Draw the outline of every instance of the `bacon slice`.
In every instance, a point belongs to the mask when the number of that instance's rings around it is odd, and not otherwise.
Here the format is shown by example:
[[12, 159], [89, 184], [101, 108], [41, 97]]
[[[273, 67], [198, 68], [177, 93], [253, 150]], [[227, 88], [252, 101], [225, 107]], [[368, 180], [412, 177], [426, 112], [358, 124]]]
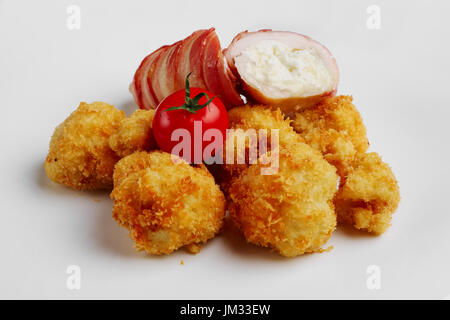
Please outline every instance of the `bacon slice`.
[[[178, 58], [177, 65], [177, 78], [176, 82], [177, 86], [183, 88], [185, 83], [185, 78], [192, 70], [190, 62], [190, 57], [193, 45], [197, 40], [200, 37], [208, 30], [200, 30], [195, 32], [190, 36], [183, 40]], [[191, 85], [196, 86], [201, 86], [201, 84], [194, 82], [196, 81], [195, 77], [191, 77], [190, 82], [191, 80]]]
[[203, 62], [202, 64], [203, 54], [205, 49], [206, 39], [211, 29], [209, 30], [201, 30], [200, 34], [193, 42], [190, 51], [189, 58], [189, 62], [191, 75], [189, 79], [191, 86], [196, 87], [205, 88], [203, 89], [208, 89], [204, 79], [203, 70]]
[[148, 80], [150, 81], [152, 90], [153, 90], [155, 98], [158, 103], [165, 97], [166, 89], [166, 67], [165, 62], [168, 54], [170, 54], [174, 49], [174, 45], [167, 46], [167, 49], [153, 62], [154, 68], [154, 72], [148, 75]]
[[130, 86], [130, 91], [133, 95], [135, 99], [136, 104], [142, 109], [148, 109], [155, 108], [157, 104], [157, 101], [151, 88], [147, 80], [149, 75], [153, 73], [154, 66], [153, 62], [158, 59], [161, 53], [165, 51], [167, 47], [163, 46], [146, 57], [142, 62], [136, 72], [132, 82]]
[[182, 40], [168, 47], [166, 51], [160, 56], [158, 60], [154, 62], [156, 66], [154, 75], [150, 76], [153, 90], [159, 103], [165, 97], [174, 91], [178, 90], [175, 86], [175, 76], [176, 72], [175, 67], [176, 54], [177, 56]]
[[220, 57], [222, 56], [220, 44], [219, 40], [214, 30], [215, 29], [210, 29], [204, 40], [204, 48], [202, 51], [203, 73], [203, 77], [206, 84], [206, 88], [213, 93], [217, 95], [222, 101], [225, 105], [225, 98], [224, 94], [218, 73], [217, 64]]
[[222, 88], [222, 92], [227, 92], [226, 96], [222, 97], [225, 106], [238, 106], [243, 104], [241, 96], [237, 89], [238, 87], [237, 79], [236, 78], [229, 67], [225, 57], [223, 55], [222, 58], [218, 59], [217, 66], [217, 73], [219, 77]]
[[136, 104], [140, 107], [145, 108], [147, 101], [143, 102], [142, 91], [142, 83], [141, 78], [147, 74], [148, 72], [148, 68], [150, 65], [150, 61], [154, 55], [153, 53], [144, 58], [137, 70], [133, 79], [133, 81], [130, 86], [130, 91], [133, 95], [135, 99]]
[[191, 86], [203, 88], [219, 96], [227, 107], [243, 104], [241, 97], [236, 89], [237, 81], [225, 61], [215, 29], [201, 30], [195, 32], [187, 38], [172, 45], [162, 47], [145, 58], [139, 67], [130, 86], [130, 91], [139, 107], [145, 109], [155, 108], [162, 99], [176, 91], [184, 88], [186, 75], [191, 73], [190, 80]]
[[179, 57], [183, 41], [179, 41], [174, 45], [175, 47], [171, 53], [167, 58], [166, 63], [166, 84], [167, 92], [174, 92], [178, 90], [183, 87], [183, 84], [178, 82], [178, 73]]

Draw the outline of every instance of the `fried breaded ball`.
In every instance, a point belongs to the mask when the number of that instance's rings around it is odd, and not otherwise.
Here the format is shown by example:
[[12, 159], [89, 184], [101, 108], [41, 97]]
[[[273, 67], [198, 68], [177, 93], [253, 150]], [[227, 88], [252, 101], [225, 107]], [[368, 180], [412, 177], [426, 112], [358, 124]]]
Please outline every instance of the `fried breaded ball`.
[[238, 177], [233, 180], [229, 191], [231, 201], [228, 208], [232, 219], [243, 233], [248, 242], [261, 246], [273, 248], [283, 256], [292, 257], [309, 252], [320, 252], [322, 247], [330, 237], [336, 225], [336, 217], [332, 201], [337, 185], [336, 169], [325, 160], [320, 153], [304, 143], [299, 142], [280, 149], [279, 160], [279, 169], [277, 173], [270, 175], [261, 175], [261, 168], [265, 166], [260, 164], [251, 165]]
[[[232, 179], [237, 176], [250, 165], [250, 160], [250, 140], [246, 134], [247, 130], [251, 129], [255, 130], [257, 138], [254, 142], [255, 157], [252, 159], [256, 160], [261, 150], [259, 149], [260, 129], [267, 129], [267, 151], [271, 150], [272, 129], [278, 129], [278, 145], [285, 145], [301, 141], [300, 137], [293, 129], [290, 125], [290, 119], [285, 119], [280, 110], [261, 105], [246, 105], [234, 108], [228, 111], [229, 119], [230, 129], [235, 129], [233, 133], [227, 135], [224, 155], [226, 156], [226, 150], [234, 149], [234, 163], [226, 163], [227, 158], [224, 158], [224, 165], [218, 177], [222, 188], [226, 192]], [[237, 163], [238, 155], [242, 155], [241, 157], [242, 163]], [[239, 139], [246, 142], [242, 145], [238, 143]]]
[[352, 96], [335, 96], [337, 97], [328, 98], [314, 107], [296, 114], [292, 125], [297, 133], [310, 145], [321, 152], [324, 156], [326, 160], [336, 167], [340, 176], [344, 177], [348, 169], [355, 158], [357, 153], [363, 153], [367, 151], [369, 145], [364, 124], [358, 111], [352, 103]]
[[50, 142], [49, 152], [45, 161], [44, 166], [47, 176], [55, 182], [77, 189], [108, 189], [113, 187], [112, 177], [114, 165], [120, 158], [109, 148], [109, 137], [119, 126], [120, 121], [125, 117], [123, 112], [104, 102], [94, 102], [90, 104], [81, 102], [78, 108], [61, 124], [55, 130]]
[[390, 224], [392, 214], [396, 210], [400, 200], [399, 187], [396, 179], [390, 167], [382, 161], [381, 157], [377, 153], [358, 154], [350, 170], [348, 175], [343, 182], [335, 198], [336, 211], [338, 215], [338, 220], [349, 223], [357, 229], [361, 229], [379, 235], [386, 231]]
[[152, 130], [152, 124], [155, 112], [155, 110], [137, 110], [129, 117], [124, 118], [120, 123], [119, 129], [110, 136], [109, 143], [111, 149], [115, 151], [120, 157], [124, 157], [133, 153], [136, 151], [151, 151], [157, 147]]
[[137, 250], [144, 250], [152, 255], [169, 254], [180, 247], [187, 246], [188, 250], [195, 253], [199, 251], [201, 245], [213, 237], [221, 228], [225, 212], [225, 197], [204, 165], [192, 166], [180, 158], [161, 151], [151, 152], [137, 152], [122, 159], [117, 163], [114, 173], [114, 188], [110, 196], [114, 200], [113, 211], [113, 218], [122, 226], [130, 230], [130, 236], [134, 241]]

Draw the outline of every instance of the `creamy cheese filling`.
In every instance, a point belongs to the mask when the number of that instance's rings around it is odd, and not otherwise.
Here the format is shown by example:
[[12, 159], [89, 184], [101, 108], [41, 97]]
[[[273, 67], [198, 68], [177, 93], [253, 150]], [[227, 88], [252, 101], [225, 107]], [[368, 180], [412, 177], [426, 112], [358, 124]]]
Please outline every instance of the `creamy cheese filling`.
[[235, 65], [242, 79], [250, 86], [256, 89], [267, 97], [279, 99], [294, 97], [304, 97], [317, 95], [329, 91], [333, 90], [334, 79], [332, 74], [327, 68], [324, 62], [319, 55], [314, 49], [298, 49], [289, 47], [283, 43], [271, 40], [265, 40], [247, 48], [239, 56], [235, 57]]

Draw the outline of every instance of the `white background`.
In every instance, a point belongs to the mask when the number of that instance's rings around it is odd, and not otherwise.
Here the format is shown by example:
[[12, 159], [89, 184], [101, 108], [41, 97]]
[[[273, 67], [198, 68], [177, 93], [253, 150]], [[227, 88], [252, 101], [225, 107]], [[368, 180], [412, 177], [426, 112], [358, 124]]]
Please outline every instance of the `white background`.
[[[450, 183], [448, 140], [450, 136], [449, 60], [450, 1], [241, 1], [48, 1], [0, 1], [0, 96], [1, 110], [0, 141], [1, 145], [0, 170], [0, 298], [193, 298], [293, 298], [357, 298], [368, 299], [391, 298], [444, 298], [450, 296], [450, 214], [448, 206]], [[43, 165], [52, 131], [82, 101], [106, 101], [129, 113], [136, 108], [127, 88], [141, 59], [161, 45], [173, 43], [198, 29], [215, 26], [224, 48], [239, 31], [266, 28], [304, 33], [325, 44], [335, 55], [341, 72], [340, 93], [353, 95], [367, 127], [372, 150], [379, 152], [392, 167], [400, 183], [402, 200], [388, 232], [380, 237], [365, 236], [347, 229], [338, 228], [329, 242], [335, 248], [330, 252], [285, 259], [267, 250], [248, 245], [232, 232], [224, 232], [213, 240], [197, 255], [191, 255], [182, 250], [169, 256], [155, 257], [135, 252], [125, 229], [118, 227], [111, 217], [112, 203], [106, 193], [78, 192], [54, 184], [45, 176]], [[70, 291], [66, 286], [68, 265], [79, 265], [81, 269], [81, 290]], [[66, 25], [68, 5], [77, 4], [81, 10], [81, 30], [69, 30]], [[366, 25], [368, 5], [377, 4], [381, 10], [381, 30], [369, 30]], [[378, 265], [381, 271], [381, 290], [369, 290], [366, 285], [369, 265]]]

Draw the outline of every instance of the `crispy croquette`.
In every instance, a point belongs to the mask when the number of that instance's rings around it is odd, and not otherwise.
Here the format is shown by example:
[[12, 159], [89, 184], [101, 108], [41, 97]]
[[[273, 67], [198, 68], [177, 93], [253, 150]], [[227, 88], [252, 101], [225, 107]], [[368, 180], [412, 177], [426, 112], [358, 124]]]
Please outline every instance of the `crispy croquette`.
[[113, 185], [112, 178], [114, 165], [120, 158], [109, 148], [109, 139], [112, 133], [116, 131], [121, 121], [125, 116], [123, 112], [116, 109], [111, 105], [101, 102], [94, 102], [90, 104], [82, 102], [76, 110], [62, 123], [56, 128], [51, 139], [48, 153], [44, 165], [47, 176], [55, 182], [77, 189], [110, 189]]
[[325, 100], [314, 107], [303, 111], [296, 114], [292, 125], [297, 133], [310, 145], [321, 152], [324, 156], [326, 160], [336, 167], [340, 176], [345, 176], [348, 169], [358, 153], [362, 153], [367, 151], [369, 145], [364, 124], [358, 111], [352, 103], [352, 96], [337, 96]]
[[381, 157], [375, 152], [358, 155], [341, 186], [335, 198], [335, 205], [339, 221], [345, 222], [351, 224], [357, 229], [361, 229], [378, 235], [383, 233], [390, 225], [392, 213], [397, 209], [400, 200], [399, 187], [396, 179], [390, 167], [382, 161]]
[[149, 151], [154, 149], [157, 147], [152, 130], [152, 122], [155, 114], [155, 110], [137, 110], [132, 115], [121, 120], [119, 128], [116, 132], [112, 134], [109, 140], [109, 144], [112, 150], [114, 150], [120, 157], [124, 157], [133, 153], [136, 151]]
[[225, 212], [225, 197], [204, 165], [192, 166], [183, 160], [162, 151], [151, 152], [137, 152], [122, 159], [117, 163], [114, 173], [114, 188], [110, 196], [114, 200], [113, 211], [113, 218], [122, 226], [130, 230], [130, 236], [134, 241], [137, 250], [144, 250], [152, 255], [169, 254], [181, 247], [185, 246], [192, 252], [196, 253], [207, 240], [213, 238], [220, 229], [222, 225]]
[[335, 168], [326, 161], [319, 152], [301, 141], [286, 147], [280, 148], [278, 173], [271, 175], [262, 175], [260, 170], [263, 165], [259, 164], [251, 165], [232, 181], [229, 191], [230, 204], [228, 208], [232, 219], [242, 232], [249, 243], [273, 248], [283, 256], [292, 257], [309, 252], [318, 252], [330, 237], [336, 226], [336, 217], [332, 201], [335, 193], [338, 179]]

